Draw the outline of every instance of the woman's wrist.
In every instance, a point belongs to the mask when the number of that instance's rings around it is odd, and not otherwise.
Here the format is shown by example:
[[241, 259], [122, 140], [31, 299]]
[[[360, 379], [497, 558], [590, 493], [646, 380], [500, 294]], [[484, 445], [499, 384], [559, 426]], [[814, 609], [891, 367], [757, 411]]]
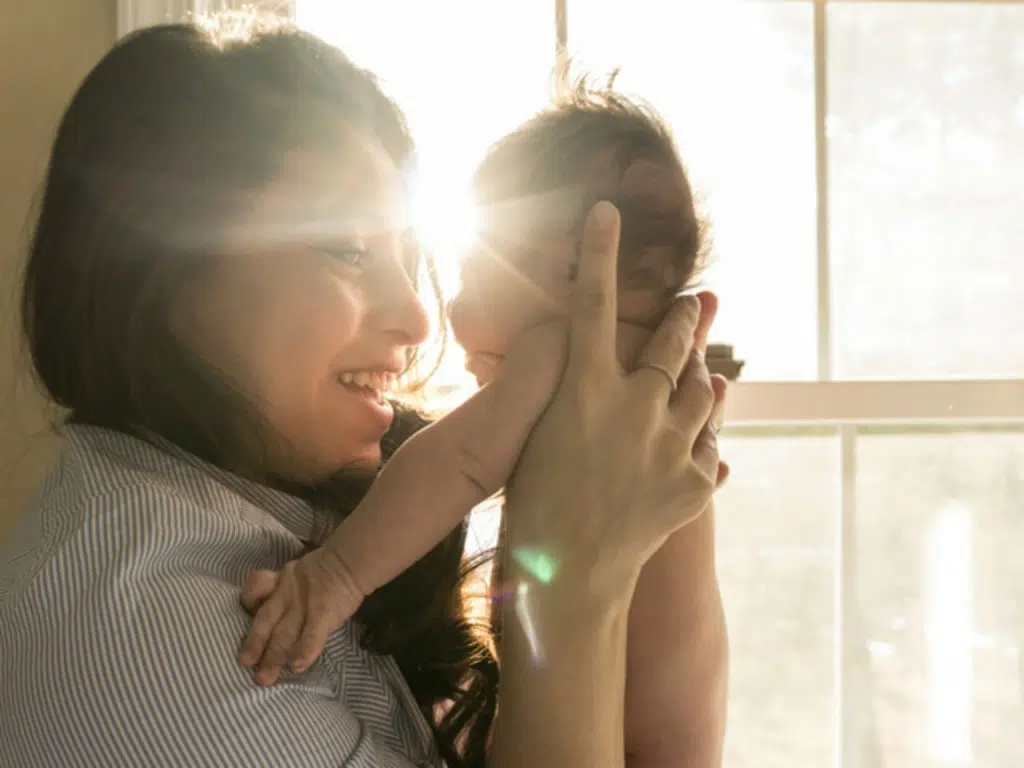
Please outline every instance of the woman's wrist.
[[603, 623], [620, 616], [628, 616], [639, 573], [634, 577], [627, 577], [614, 583], [596, 579], [589, 569], [575, 567], [541, 573], [541, 579], [534, 567], [525, 567], [517, 563], [506, 565], [503, 570], [504, 578], [500, 591], [520, 614], [525, 611], [544, 617], [558, 617], [562, 621], [574, 620], [577, 625], [585, 626]]
[[503, 632], [501, 637], [502, 681], [499, 691], [498, 717], [490, 764], [502, 768], [515, 768], [542, 765], [622, 767], [624, 758], [623, 730], [628, 600], [582, 601], [571, 599], [576, 593], [571, 584], [543, 585], [526, 573], [519, 572], [518, 587], [509, 598], [501, 603]]
[[[644, 564], [630, 557], [610, 558], [595, 548], [591, 552], [584, 542], [578, 542], [569, 551], [563, 541], [560, 547], [547, 537], [544, 530], [528, 530], [520, 525], [517, 510], [532, 502], [513, 491], [506, 497], [505, 512], [506, 527], [503, 553], [504, 561], [502, 566], [503, 582], [499, 587], [503, 594], [525, 589], [556, 611], [581, 614], [582, 620], [595, 619], [615, 610], [628, 610]], [[536, 518], [561, 517], [573, 512], [572, 506], [586, 505], [578, 497], [565, 500], [547, 500], [545, 513], [539, 515], [531, 509], [531, 516]]]

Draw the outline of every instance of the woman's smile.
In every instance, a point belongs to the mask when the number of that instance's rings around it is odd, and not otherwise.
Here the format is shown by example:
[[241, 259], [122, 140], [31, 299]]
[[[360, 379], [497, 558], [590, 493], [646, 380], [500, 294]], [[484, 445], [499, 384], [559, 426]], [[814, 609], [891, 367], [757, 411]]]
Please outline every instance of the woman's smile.
[[382, 432], [388, 430], [394, 417], [394, 410], [386, 396], [395, 389], [396, 374], [386, 371], [357, 371], [338, 374], [337, 380], [346, 396], [363, 405], [369, 414], [379, 426]]

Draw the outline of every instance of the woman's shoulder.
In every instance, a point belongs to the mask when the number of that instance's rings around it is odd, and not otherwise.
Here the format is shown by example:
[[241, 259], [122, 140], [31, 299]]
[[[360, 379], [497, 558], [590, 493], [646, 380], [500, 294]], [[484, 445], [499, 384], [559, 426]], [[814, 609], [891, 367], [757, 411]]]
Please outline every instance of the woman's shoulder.
[[[63, 592], [117, 572], [123, 576], [118, 584], [127, 585], [154, 570], [197, 567], [225, 578], [244, 579], [245, 569], [276, 567], [302, 549], [298, 539], [268, 513], [202, 470], [140, 438], [95, 428], [73, 427], [65, 428], [65, 444], [55, 464], [25, 509], [0, 553], [0, 607], [20, 591], [41, 589], [51, 579], [51, 588]], [[67, 579], [69, 572], [78, 575], [78, 580]]]
[[[393, 660], [368, 653], [360, 646], [358, 628], [349, 623], [332, 636], [321, 659], [302, 675], [291, 676], [270, 692], [253, 686], [249, 672], [238, 665], [234, 653], [251, 620], [239, 603], [240, 588], [250, 570], [276, 568], [301, 553], [302, 543], [271, 515], [267, 526], [237, 514], [222, 514], [210, 509], [215, 492], [222, 503], [242, 507], [251, 504], [244, 495], [203, 485], [212, 481], [149, 449], [112, 434], [75, 434], [16, 532], [21, 553], [0, 557], [0, 581], [6, 577], [7, 595], [0, 595], [0, 657], [18, 660], [16, 676], [0, 685], [0, 712], [39, 705], [78, 713], [81, 737], [109, 723], [193, 750], [200, 747], [184, 732], [205, 728], [223, 733], [223, 745], [207, 744], [209, 764], [228, 764], [217, 751], [254, 725], [247, 712], [262, 706], [268, 732], [251, 732], [253, 752], [265, 742], [293, 743], [295, 750], [307, 749], [306, 739], [321, 739], [324, 754], [351, 755], [352, 765], [435, 765], [431, 736]], [[0, 724], [23, 729], [24, 739], [45, 741], [40, 734], [57, 734], [48, 718], [32, 722], [0, 718]], [[110, 704], [128, 696], [133, 707], [110, 711]], [[130, 748], [112, 736], [104, 750]], [[176, 717], [157, 717], [171, 710]]]
[[53, 498], [55, 489], [79, 499], [120, 496], [128, 489], [148, 499], [161, 498], [188, 506], [206, 507], [219, 512], [235, 512], [240, 505], [238, 496], [218, 479], [210, 466], [168, 442], [155, 438], [151, 439], [103, 428], [74, 424], [63, 427], [64, 448], [55, 466], [44, 481], [41, 492]]

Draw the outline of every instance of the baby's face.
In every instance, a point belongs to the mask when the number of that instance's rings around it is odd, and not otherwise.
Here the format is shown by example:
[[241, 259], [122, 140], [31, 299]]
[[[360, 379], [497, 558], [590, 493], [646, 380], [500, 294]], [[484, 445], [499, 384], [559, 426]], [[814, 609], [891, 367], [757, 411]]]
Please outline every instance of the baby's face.
[[[450, 307], [450, 320], [456, 340], [466, 351], [467, 367], [481, 385], [489, 381], [514, 339], [529, 327], [567, 313], [572, 287], [572, 272], [577, 256], [577, 242], [572, 235], [553, 238], [538, 248], [513, 241], [514, 233], [502, 233], [492, 226], [480, 239], [479, 245], [466, 255], [461, 268], [462, 288]], [[663, 290], [620, 286], [618, 297], [619, 322], [616, 341], [620, 360], [627, 369], [669, 306], [671, 299]]]

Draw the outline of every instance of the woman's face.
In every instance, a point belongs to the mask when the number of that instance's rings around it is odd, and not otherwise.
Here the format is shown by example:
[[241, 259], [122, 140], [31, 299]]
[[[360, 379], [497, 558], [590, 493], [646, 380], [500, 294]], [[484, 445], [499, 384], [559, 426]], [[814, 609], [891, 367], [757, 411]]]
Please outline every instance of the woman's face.
[[245, 217], [234, 230], [224, 252], [188, 290], [176, 308], [174, 322], [188, 345], [256, 408], [269, 428], [274, 472], [297, 482], [314, 482], [343, 467], [375, 467], [380, 461], [379, 442], [394, 417], [383, 397], [406, 366], [407, 353], [429, 335], [429, 322], [406, 269], [411, 258], [406, 248], [404, 193], [399, 171], [382, 150], [352, 139], [336, 150], [296, 152], [288, 158], [279, 177], [255, 196]]

